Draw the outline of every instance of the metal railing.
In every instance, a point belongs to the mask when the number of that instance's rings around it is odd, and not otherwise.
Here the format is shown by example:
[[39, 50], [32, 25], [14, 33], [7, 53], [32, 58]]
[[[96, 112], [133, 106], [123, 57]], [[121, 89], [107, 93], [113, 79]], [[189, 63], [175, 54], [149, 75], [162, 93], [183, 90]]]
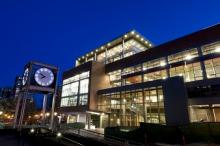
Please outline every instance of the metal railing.
[[78, 130], [71, 130], [67, 133], [71, 133], [82, 136], [82, 137], [86, 137], [91, 138], [95, 140], [99, 141], [112, 146], [144, 146], [144, 144], [135, 142], [130, 140], [118, 138], [119, 137], [112, 137], [114, 136], [109, 137], [105, 137], [104, 134], [93, 131], [82, 129]]

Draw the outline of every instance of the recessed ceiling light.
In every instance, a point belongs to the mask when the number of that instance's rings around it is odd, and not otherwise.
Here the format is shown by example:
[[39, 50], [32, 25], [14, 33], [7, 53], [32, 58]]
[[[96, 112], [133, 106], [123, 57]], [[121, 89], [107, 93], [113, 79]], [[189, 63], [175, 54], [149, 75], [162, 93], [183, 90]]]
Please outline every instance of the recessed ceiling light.
[[188, 54], [187, 56], [186, 54], [185, 60], [190, 60], [194, 57], [192, 55]]
[[217, 47], [215, 50], [216, 53], [219, 53], [220, 51], [220, 47]]

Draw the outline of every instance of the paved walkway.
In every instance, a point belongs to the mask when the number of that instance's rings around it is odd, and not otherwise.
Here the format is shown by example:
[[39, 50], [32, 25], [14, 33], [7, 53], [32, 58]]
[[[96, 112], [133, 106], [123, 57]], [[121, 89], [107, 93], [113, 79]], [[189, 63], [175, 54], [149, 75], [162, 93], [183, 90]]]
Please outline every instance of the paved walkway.
[[17, 137], [15, 136], [17, 135], [1, 135], [0, 138], [0, 146], [28, 146], [30, 145], [26, 142], [28, 141], [24, 141], [22, 140], [18, 141]]
[[[197, 143], [193, 143], [191, 144], [187, 144], [183, 146], [220, 146], [219, 144], [211, 144]], [[181, 146], [179, 145], [175, 145], [167, 144], [157, 143], [157, 146]]]

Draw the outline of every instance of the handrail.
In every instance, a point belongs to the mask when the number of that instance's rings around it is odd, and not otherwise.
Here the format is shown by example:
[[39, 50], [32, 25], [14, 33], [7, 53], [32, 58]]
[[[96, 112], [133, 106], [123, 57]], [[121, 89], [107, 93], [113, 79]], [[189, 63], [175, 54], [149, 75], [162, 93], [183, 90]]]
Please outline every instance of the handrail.
[[[104, 137], [103, 138], [104, 134], [100, 133], [87, 130], [83, 129], [80, 129], [81, 131], [82, 132], [87, 133], [87, 137], [89, 133], [90, 137], [94, 137], [90, 135], [92, 134], [95, 135], [97, 136], [95, 136], [96, 140], [101, 138], [103, 140], [103, 141], [107, 141], [112, 143], [116, 143], [119, 144], [120, 142], [120, 145], [125, 145], [129, 146], [128, 145], [132, 146], [137, 145], [142, 145], [144, 144], [133, 141], [129, 140], [116, 137], [112, 136]], [[83, 135], [82, 133], [79, 135], [83, 136]], [[100, 138], [96, 137], [99, 136]]]
[[67, 138], [63, 136], [62, 138], [68, 141], [70, 141], [70, 142], [75, 144], [79, 146], [84, 146], [84, 145], [78, 142], [71, 139]]

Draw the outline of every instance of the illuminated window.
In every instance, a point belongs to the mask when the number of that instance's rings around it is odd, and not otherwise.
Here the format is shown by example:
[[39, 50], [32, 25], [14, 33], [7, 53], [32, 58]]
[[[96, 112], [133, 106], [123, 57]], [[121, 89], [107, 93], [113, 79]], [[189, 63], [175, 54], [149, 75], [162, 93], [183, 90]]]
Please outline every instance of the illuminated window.
[[138, 65], [134, 66], [126, 68], [123, 69], [123, 75], [129, 74], [137, 72], [142, 71], [142, 69], [141, 65]]
[[88, 78], [89, 76], [89, 72], [85, 72], [80, 74], [80, 79]]
[[161, 59], [157, 59], [143, 63], [143, 70], [145, 70], [157, 67], [164, 67], [166, 64], [165, 58], [159, 58]]
[[170, 71], [170, 75], [171, 77], [176, 76], [183, 76], [185, 82], [189, 82], [197, 80], [202, 80], [203, 78], [201, 67], [200, 63], [199, 62], [197, 63], [188, 64], [176, 67], [171, 68]]
[[220, 77], [220, 58], [214, 58], [216, 59], [212, 59], [204, 61], [205, 66], [206, 70], [207, 78], [213, 78]]
[[87, 94], [85, 95], [81, 95], [79, 99], [79, 105], [87, 105], [88, 99], [88, 95]]
[[[163, 94], [162, 87], [154, 87], [150, 88], [146, 88], [143, 90], [121, 91], [123, 92], [112, 93], [99, 95], [98, 102], [98, 107], [99, 111], [108, 112], [110, 113], [110, 126], [116, 126], [118, 125], [118, 121], [120, 121], [120, 126], [139, 126], [140, 121], [141, 122], [156, 123], [165, 123], [165, 120]], [[143, 120], [145, 119], [146, 121]]]
[[[89, 83], [89, 78], [90, 74], [89, 70], [88, 72], [84, 72], [80, 74], [74, 76], [64, 80], [63, 83], [61, 98], [61, 103], [60, 105], [61, 107], [66, 106], [72, 106], [83, 105], [87, 104], [88, 97]], [[79, 99], [79, 103], [77, 104], [78, 99]], [[80, 84], [80, 88], [79, 86]]]
[[78, 82], [73, 82], [75, 83], [68, 84], [63, 86], [62, 91], [62, 97], [64, 97], [78, 94]]
[[137, 75], [139, 76], [135, 76], [124, 79], [125, 85], [136, 84], [137, 83], [141, 83], [142, 82], [142, 78], [141, 75]]
[[153, 72], [145, 74], [144, 75], [144, 82], [157, 80], [162, 79], [166, 79], [167, 77], [167, 71], [166, 70], [162, 70], [160, 71]]
[[173, 63], [187, 60], [197, 57], [198, 57], [198, 52], [196, 48], [195, 48], [193, 49], [192, 49], [181, 52], [171, 55], [168, 56], [168, 61], [169, 63]]
[[80, 94], [84, 93], [88, 93], [89, 79], [83, 79], [85, 80], [81, 80], [80, 83]]
[[77, 96], [72, 96], [70, 97], [66, 97], [61, 99], [61, 105], [60, 106], [62, 107], [75, 106], [77, 105]]
[[115, 71], [108, 73], [110, 81], [111, 88], [112, 87], [116, 87], [121, 86], [121, 70], [116, 70], [118, 71]]
[[62, 98], [61, 101], [61, 107], [64, 107], [68, 105], [68, 98]]
[[216, 42], [214, 43], [202, 46], [202, 51], [203, 55], [216, 53], [220, 53], [220, 42]]

